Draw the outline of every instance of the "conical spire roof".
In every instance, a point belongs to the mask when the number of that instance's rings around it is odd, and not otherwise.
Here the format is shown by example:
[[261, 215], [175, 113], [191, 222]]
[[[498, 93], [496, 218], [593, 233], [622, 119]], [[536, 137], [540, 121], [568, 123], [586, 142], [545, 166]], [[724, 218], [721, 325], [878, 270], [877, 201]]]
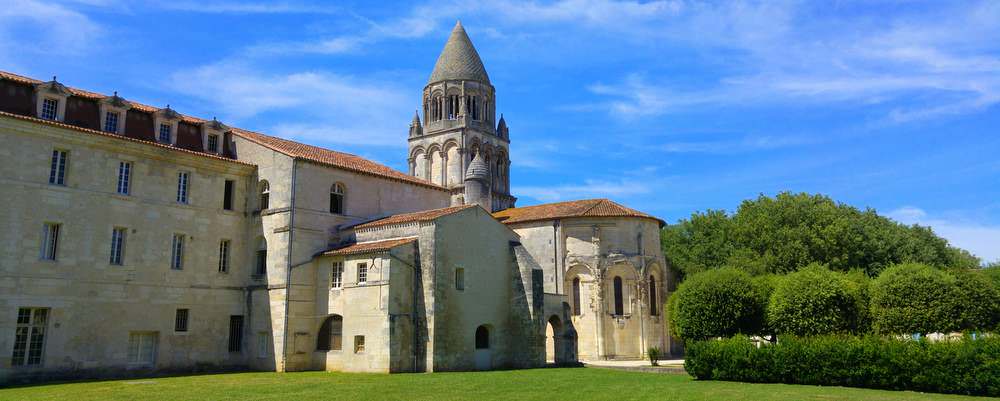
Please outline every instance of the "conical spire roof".
[[465, 180], [488, 180], [490, 175], [490, 171], [488, 166], [478, 152], [474, 155], [473, 159], [469, 165], [465, 176]]
[[456, 24], [437, 61], [428, 83], [432, 83], [445, 80], [470, 80], [490, 84], [489, 78], [484, 66], [477, 52], [459, 20]]

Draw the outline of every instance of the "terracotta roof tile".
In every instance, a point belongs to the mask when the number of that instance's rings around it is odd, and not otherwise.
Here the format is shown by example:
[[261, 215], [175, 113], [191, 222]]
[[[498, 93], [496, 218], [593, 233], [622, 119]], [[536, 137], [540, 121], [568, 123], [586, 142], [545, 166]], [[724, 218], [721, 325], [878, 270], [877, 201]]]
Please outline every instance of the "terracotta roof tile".
[[574, 217], [634, 217], [652, 219], [658, 221], [661, 226], [665, 223], [661, 220], [652, 216], [624, 206], [607, 199], [588, 199], [553, 203], [507, 209], [494, 213], [493, 216], [505, 224], [509, 224]]
[[477, 207], [477, 205], [458, 205], [444, 208], [394, 215], [353, 226], [356, 229], [362, 229], [378, 227], [390, 225], [429, 221], [444, 216], [473, 207]]
[[1, 111], [0, 116], [9, 117], [39, 123], [77, 131], [89, 134], [133, 142], [141, 143], [173, 151], [196, 155], [212, 159], [216, 159], [248, 166], [256, 166], [246, 162], [220, 156], [211, 153], [194, 151], [169, 145], [165, 145], [157, 142], [143, 140], [77, 126], [49, 120]]
[[385, 252], [390, 250], [395, 247], [411, 243], [416, 242], [418, 238], [406, 238], [386, 240], [371, 242], [349, 244], [323, 252], [321, 255], [334, 256], [354, 255], [370, 253]]
[[[419, 185], [447, 192], [446, 188], [418, 178], [410, 176], [387, 166], [353, 155], [304, 144], [234, 127], [230, 129], [234, 134], [252, 141], [276, 151], [292, 156], [335, 167], [356, 172]], [[43, 81], [7, 72], [0, 71], [0, 79], [4, 79], [27, 84], [37, 84]], [[106, 95], [93, 92], [67, 87], [76, 96], [94, 99], [103, 99]], [[147, 112], [154, 113], [162, 108], [131, 102], [132, 108]], [[211, 121], [181, 114], [182, 121], [195, 124]]]
[[299, 158], [364, 174], [373, 175], [398, 181], [416, 184], [435, 189], [447, 191], [447, 189], [432, 183], [403, 173], [384, 165], [350, 154], [326, 149], [238, 128], [232, 128], [231, 131], [236, 135], [271, 149], [293, 157]]

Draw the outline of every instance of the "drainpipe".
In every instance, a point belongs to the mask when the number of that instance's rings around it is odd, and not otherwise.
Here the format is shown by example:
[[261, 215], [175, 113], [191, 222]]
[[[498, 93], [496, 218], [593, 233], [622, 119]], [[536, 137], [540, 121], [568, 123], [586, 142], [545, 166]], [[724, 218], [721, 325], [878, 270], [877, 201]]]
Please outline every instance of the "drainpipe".
[[287, 372], [287, 353], [289, 320], [290, 300], [290, 290], [292, 274], [292, 262], [295, 204], [297, 164], [298, 159], [293, 157], [292, 162], [291, 193], [290, 198], [289, 221], [288, 247], [287, 254], [287, 267], [286, 272], [284, 309], [283, 330], [282, 359], [281, 363], [282, 367], [282, 372]]

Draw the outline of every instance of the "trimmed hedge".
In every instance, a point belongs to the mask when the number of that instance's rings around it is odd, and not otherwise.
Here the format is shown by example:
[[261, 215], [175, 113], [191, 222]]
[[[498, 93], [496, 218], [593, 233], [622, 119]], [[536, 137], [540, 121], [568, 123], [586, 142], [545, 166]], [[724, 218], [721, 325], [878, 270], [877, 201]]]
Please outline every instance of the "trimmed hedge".
[[874, 281], [871, 288], [871, 308], [873, 329], [876, 333], [887, 334], [896, 334], [950, 332], [961, 329], [961, 323], [953, 299], [956, 289], [956, 278], [947, 272], [926, 265], [914, 263], [905, 263], [890, 267], [884, 271]]
[[956, 340], [934, 342], [871, 336], [862, 337], [850, 336], [782, 337], [777, 344], [764, 343], [759, 347], [747, 337], [739, 336], [728, 339], [692, 342], [687, 344], [685, 370], [698, 380], [721, 380], [750, 382], [840, 386], [977, 395], [1000, 396], [1000, 337], [994, 336], [973, 339], [967, 336]]
[[846, 278], [844, 274], [831, 271], [822, 265], [814, 264], [786, 276], [775, 289], [769, 300], [767, 320], [777, 334], [810, 335], [858, 332], [859, 309], [864, 308], [859, 291], [856, 285]]

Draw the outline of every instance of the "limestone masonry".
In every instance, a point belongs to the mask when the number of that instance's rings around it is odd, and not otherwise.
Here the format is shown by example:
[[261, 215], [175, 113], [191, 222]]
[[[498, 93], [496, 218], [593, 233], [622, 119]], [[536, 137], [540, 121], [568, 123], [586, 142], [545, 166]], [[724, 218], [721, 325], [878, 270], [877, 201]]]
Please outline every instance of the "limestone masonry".
[[0, 71], [0, 178], [7, 189], [0, 196], [6, 207], [0, 216], [0, 384], [23, 380], [201, 370], [246, 369], [277, 371], [326, 370], [365, 372], [414, 372], [533, 367], [591, 359], [641, 358], [649, 346], [676, 353], [677, 347], [667, 334], [664, 304], [673, 282], [658, 243], [661, 220], [602, 198], [517, 208], [510, 192], [509, 129], [503, 117], [496, 119], [496, 93], [482, 62], [461, 24], [456, 24], [423, 91], [422, 116], [415, 115], [409, 128], [409, 171], [405, 173], [356, 156], [286, 140], [126, 100], [67, 87], [54, 78], [45, 82]]

